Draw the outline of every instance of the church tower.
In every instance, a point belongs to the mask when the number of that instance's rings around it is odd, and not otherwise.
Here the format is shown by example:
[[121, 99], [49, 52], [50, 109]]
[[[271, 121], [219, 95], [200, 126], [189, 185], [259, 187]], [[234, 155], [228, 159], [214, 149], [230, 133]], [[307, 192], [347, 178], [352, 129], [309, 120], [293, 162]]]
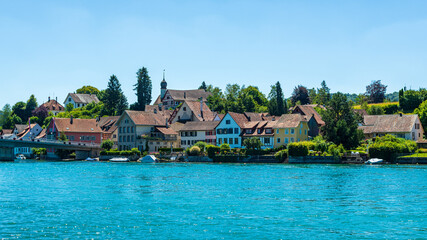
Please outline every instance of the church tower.
[[161, 84], [161, 92], [160, 99], [164, 99], [163, 98], [166, 92], [167, 88], [167, 82], [165, 80], [165, 69], [163, 72], [163, 81], [162, 79], [160, 86]]

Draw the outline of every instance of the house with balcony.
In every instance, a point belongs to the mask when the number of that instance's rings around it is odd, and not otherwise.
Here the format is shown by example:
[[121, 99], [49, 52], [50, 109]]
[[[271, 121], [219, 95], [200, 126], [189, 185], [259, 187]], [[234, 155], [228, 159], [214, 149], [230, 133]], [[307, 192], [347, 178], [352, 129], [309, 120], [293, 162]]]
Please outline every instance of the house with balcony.
[[126, 110], [117, 121], [118, 133], [118, 150], [129, 150], [133, 148], [138, 148], [140, 151], [157, 152], [159, 148], [168, 147], [179, 147], [179, 141], [178, 134], [168, 123], [168, 118], [161, 114], [155, 111], [151, 112]]
[[183, 126], [179, 132], [181, 139], [181, 147], [185, 149], [192, 146], [196, 143], [200, 141], [205, 142], [209, 144], [216, 145], [216, 135], [215, 128], [219, 123], [219, 121], [198, 121], [196, 122], [186, 122]]
[[284, 114], [278, 118], [275, 122], [273, 126], [274, 138], [274, 148], [277, 148], [283, 145], [286, 145], [293, 142], [307, 141], [309, 137], [309, 129], [308, 122], [305, 116], [298, 114]]
[[271, 118], [273, 119], [269, 121], [250, 121], [246, 123], [245, 122], [244, 129], [242, 129], [242, 144], [245, 139], [250, 138], [256, 137], [259, 138], [262, 144], [262, 149], [269, 148], [273, 148], [274, 146], [274, 134], [273, 129], [275, 122], [275, 118]]
[[228, 112], [219, 123], [215, 129], [216, 131], [216, 142], [218, 146], [224, 143], [229, 144], [231, 148], [242, 148], [242, 138], [241, 134], [243, 129], [245, 128], [245, 124], [249, 122], [248, 118], [244, 114], [240, 113]]

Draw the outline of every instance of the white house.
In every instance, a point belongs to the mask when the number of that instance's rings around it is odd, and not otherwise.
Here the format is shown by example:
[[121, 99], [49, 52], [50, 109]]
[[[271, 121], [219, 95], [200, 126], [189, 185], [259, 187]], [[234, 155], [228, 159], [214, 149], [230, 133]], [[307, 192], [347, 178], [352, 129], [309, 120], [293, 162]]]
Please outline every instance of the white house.
[[182, 105], [180, 107], [175, 109], [172, 113], [170, 118], [169, 123], [181, 122], [194, 121], [213, 121], [215, 117], [215, 115], [209, 108], [204, 101], [184, 101]]
[[208, 121], [204, 122], [186, 122], [183, 126], [179, 132], [181, 139], [181, 147], [185, 149], [194, 145], [195, 143], [200, 141], [215, 145], [216, 143], [216, 138], [215, 127], [220, 123], [217, 121]]
[[393, 135], [400, 138], [404, 138], [408, 140], [412, 140], [416, 141], [423, 138], [424, 130], [418, 115], [406, 115], [401, 114], [397, 115], [364, 115], [364, 123], [358, 128], [364, 131], [365, 138], [371, 138], [379, 136], [380, 137], [389, 134]]
[[[14, 129], [12, 130], [13, 138], [25, 140], [28, 141], [36, 138], [42, 131], [43, 130], [39, 124], [35, 123], [36, 124], [31, 124], [31, 130], [29, 125], [19, 124], [15, 125]], [[14, 149], [14, 153], [15, 155], [20, 154], [22, 154], [28, 157], [30, 156], [32, 152], [32, 148], [28, 147], [17, 147], [15, 148]]]
[[64, 102], [64, 106], [66, 107], [69, 103], [73, 104], [74, 108], [79, 108], [87, 105], [88, 104], [93, 102], [98, 103], [100, 102], [96, 95], [94, 94], [81, 94], [69, 93], [66, 98]]

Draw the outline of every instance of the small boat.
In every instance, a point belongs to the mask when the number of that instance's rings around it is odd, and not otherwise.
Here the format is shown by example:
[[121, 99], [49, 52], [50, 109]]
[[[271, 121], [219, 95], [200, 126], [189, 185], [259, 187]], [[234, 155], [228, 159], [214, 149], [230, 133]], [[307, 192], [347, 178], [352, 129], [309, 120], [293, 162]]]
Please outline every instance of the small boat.
[[91, 158], [89, 157], [84, 160], [89, 161], [97, 161], [97, 159], [95, 158]]
[[129, 162], [129, 159], [128, 158], [120, 157], [114, 157], [116, 158], [112, 158], [108, 161], [113, 162]]
[[383, 162], [383, 159], [375, 158], [373, 158], [368, 160], [364, 163], [367, 164], [372, 164], [370, 165], [375, 164], [379, 164]]
[[23, 154], [19, 154], [17, 155], [16, 155], [15, 159], [18, 160], [25, 160], [26, 158]]
[[145, 163], [154, 163], [158, 160], [157, 159], [154, 155], [148, 155], [144, 156], [144, 157], [140, 159], [140, 162]]

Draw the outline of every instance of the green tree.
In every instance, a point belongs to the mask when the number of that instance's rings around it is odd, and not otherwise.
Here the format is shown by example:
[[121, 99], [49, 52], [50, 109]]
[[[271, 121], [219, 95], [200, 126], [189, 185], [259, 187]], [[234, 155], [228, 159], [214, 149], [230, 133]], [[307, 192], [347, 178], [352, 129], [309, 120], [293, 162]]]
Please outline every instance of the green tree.
[[58, 140], [59, 140], [63, 142], [69, 141], [68, 140], [68, 139], [64, 132], [60, 132], [60, 135]]
[[264, 108], [260, 108], [263, 107], [267, 107], [267, 103], [268, 103], [267, 99], [263, 93], [259, 91], [258, 87], [253, 86], [250, 86], [246, 87], [242, 87], [241, 91], [239, 93], [238, 100], [238, 104], [242, 107], [244, 112], [259, 112], [260, 109], [267, 110]]
[[322, 127], [322, 132], [325, 139], [334, 143], [337, 145], [341, 144], [348, 149], [351, 149], [358, 146], [360, 142], [363, 138], [363, 132], [358, 129], [358, 124], [361, 120], [357, 114], [353, 111], [352, 107], [344, 94], [339, 92], [334, 94], [329, 102], [326, 106], [326, 110], [322, 112], [322, 118], [326, 125]]
[[70, 112], [74, 109], [74, 105], [72, 103], [68, 103], [66, 106], [66, 112]]
[[133, 86], [135, 86], [134, 90], [136, 91], [137, 99], [137, 101], [135, 105], [134, 110], [137, 110], [144, 111], [146, 105], [150, 104], [152, 98], [151, 93], [152, 95], [152, 85], [150, 77], [149, 77], [147, 68], [143, 67], [137, 71], [137, 83]]
[[8, 117], [3, 125], [3, 128], [6, 129], [12, 129], [15, 125], [16, 124], [21, 124], [23, 123], [21, 118], [15, 114], [13, 114]]
[[283, 91], [279, 82], [275, 83], [277, 84], [271, 86], [271, 90], [268, 96], [269, 100], [268, 106], [268, 110], [270, 115], [279, 116], [287, 112], [287, 105], [285, 100], [284, 99]]
[[424, 94], [425, 90], [426, 89], [420, 89], [419, 91], [411, 90], [405, 90], [407, 91], [402, 90], [401, 89], [402, 93], [399, 93], [399, 104], [402, 109], [407, 112], [410, 112], [414, 110], [425, 100], [427, 100], [427, 94]]
[[224, 98], [223, 94], [220, 88], [209, 85], [207, 88], [207, 92], [213, 93], [212, 94], [212, 95], [208, 97], [207, 101], [209, 108], [213, 111], [220, 113], [225, 113], [226, 110]]
[[417, 113], [419, 117], [422, 125], [424, 129], [425, 135], [427, 132], [427, 100], [423, 102], [422, 102], [417, 109], [416, 108], [414, 112], [416, 115]]
[[25, 119], [26, 117], [26, 113], [25, 111], [26, 107], [26, 103], [21, 101], [19, 102], [17, 102], [12, 108], [12, 114], [16, 114], [20, 119]]
[[384, 115], [384, 110], [381, 106], [373, 105], [368, 108], [367, 113], [370, 115]]
[[113, 147], [114, 143], [112, 140], [108, 139], [106, 140], [104, 140], [101, 144], [101, 148], [108, 151]]
[[37, 101], [34, 95], [31, 95], [27, 102], [25, 109], [25, 116], [24, 120], [26, 120], [33, 115], [32, 114], [32, 113], [37, 107], [38, 106]]
[[260, 150], [262, 145], [262, 144], [261, 140], [257, 137], [252, 137], [250, 138], [246, 138], [243, 142], [243, 146], [244, 146], [249, 150]]
[[101, 92], [98, 89], [92, 86], [88, 85], [89, 86], [84, 86], [76, 90], [76, 93], [81, 94], [94, 94], [98, 96], [96, 97], [100, 97], [97, 95]]
[[326, 105], [329, 101], [331, 97], [330, 90], [328, 86], [327, 87], [326, 83], [324, 79], [321, 84], [321, 88], [319, 89], [317, 89], [316, 103], [322, 105]]
[[2, 114], [0, 118], [0, 126], [4, 126], [3, 125], [12, 113], [12, 110], [10, 104], [6, 104], [3, 108], [2, 110]]
[[294, 88], [291, 98], [292, 104], [295, 105], [299, 102], [303, 105], [311, 103], [311, 102], [307, 88], [301, 85], [298, 85], [298, 86]]
[[121, 83], [120, 85], [119, 81], [115, 75], [112, 75], [109, 80], [107, 88], [104, 95], [104, 111], [103, 113], [107, 115], [120, 115], [122, 114], [124, 110], [126, 110], [128, 106], [126, 97], [125, 97], [121, 88]]
[[206, 91], [207, 90], [207, 86], [204, 80], [201, 85], [198, 89], [202, 89]]
[[369, 96], [369, 101], [372, 103], [380, 103], [384, 102], [387, 86], [382, 84], [381, 81], [382, 80], [373, 80], [370, 85], [366, 86], [366, 95]]

